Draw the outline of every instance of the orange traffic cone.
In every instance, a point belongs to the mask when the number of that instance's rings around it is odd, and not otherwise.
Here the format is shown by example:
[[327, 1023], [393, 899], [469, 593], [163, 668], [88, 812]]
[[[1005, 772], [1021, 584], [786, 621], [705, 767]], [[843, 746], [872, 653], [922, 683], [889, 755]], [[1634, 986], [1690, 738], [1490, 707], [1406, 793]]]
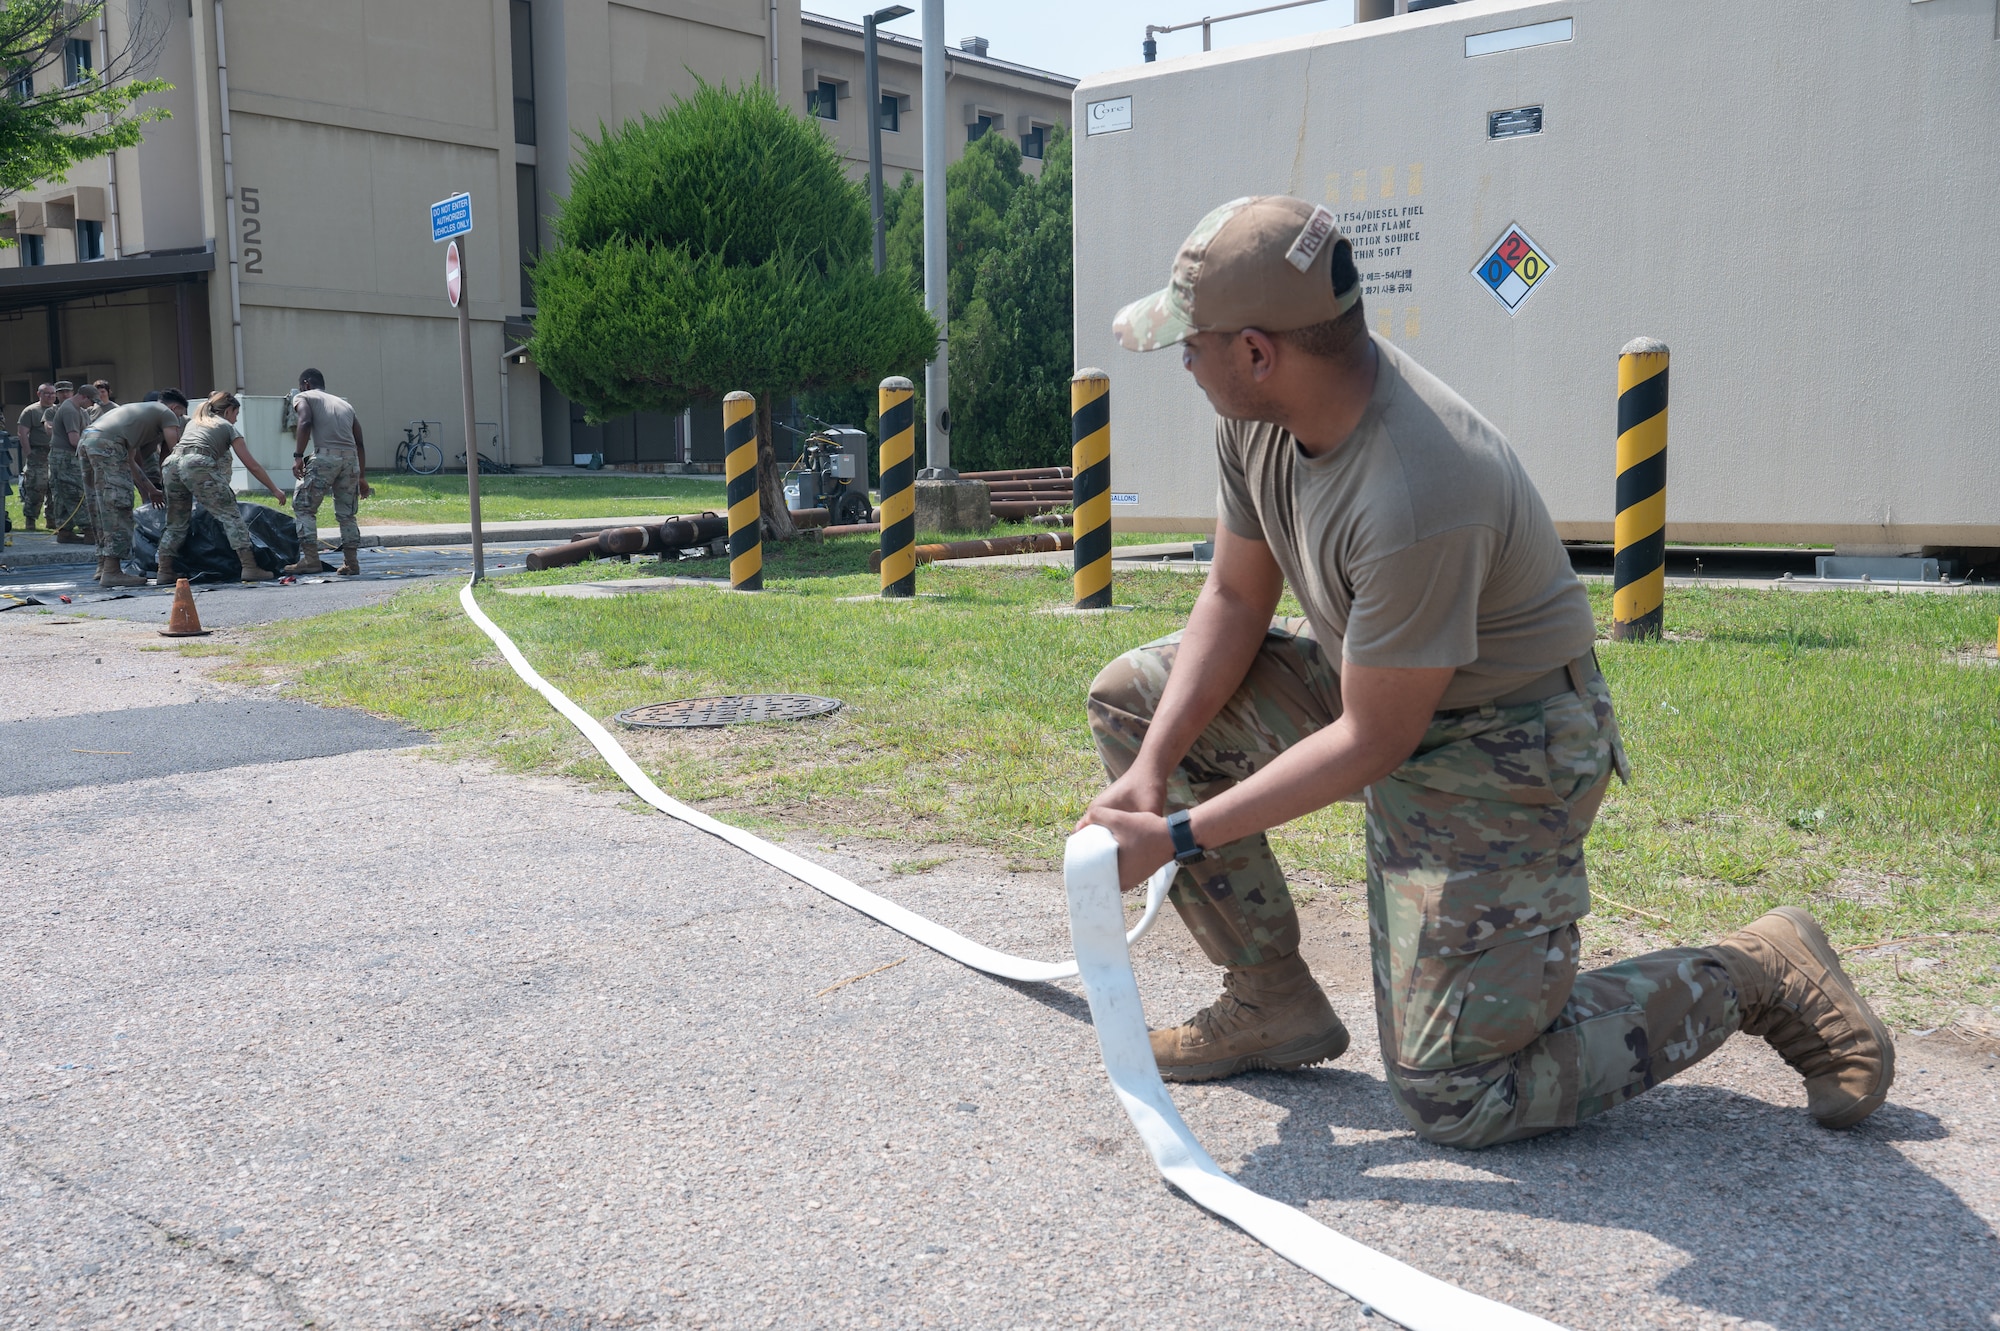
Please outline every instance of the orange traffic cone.
[[178, 637], [187, 636], [206, 636], [210, 632], [201, 627], [188, 579], [180, 577], [176, 583], [174, 598], [168, 628], [159, 631], [162, 636]]

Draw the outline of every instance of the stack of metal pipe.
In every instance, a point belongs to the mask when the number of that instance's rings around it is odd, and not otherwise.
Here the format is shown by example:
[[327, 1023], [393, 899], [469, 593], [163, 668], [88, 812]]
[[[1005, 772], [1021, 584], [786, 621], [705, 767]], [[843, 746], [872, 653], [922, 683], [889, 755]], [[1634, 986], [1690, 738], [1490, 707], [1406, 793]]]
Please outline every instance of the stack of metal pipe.
[[1069, 508], [1073, 504], [1072, 471], [1067, 466], [963, 473], [964, 479], [981, 480], [988, 484], [993, 517], [1005, 520], [1020, 520], [1040, 514]]

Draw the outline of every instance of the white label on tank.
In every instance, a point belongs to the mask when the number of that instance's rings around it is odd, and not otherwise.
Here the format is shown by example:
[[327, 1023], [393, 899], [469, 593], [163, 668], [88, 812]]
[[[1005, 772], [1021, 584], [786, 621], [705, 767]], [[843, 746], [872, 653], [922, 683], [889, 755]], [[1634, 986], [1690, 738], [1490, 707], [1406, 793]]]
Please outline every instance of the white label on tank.
[[1130, 493], [1112, 492], [1110, 496], [1110, 504], [1117, 506], [1137, 506], [1140, 502], [1138, 493]]
[[1469, 58], [1573, 40], [1573, 19], [1556, 20], [1466, 36], [1465, 41], [1465, 55]]
[[1093, 135], [1130, 130], [1132, 126], [1132, 97], [1128, 96], [1105, 101], [1089, 103], [1086, 109], [1086, 134]]

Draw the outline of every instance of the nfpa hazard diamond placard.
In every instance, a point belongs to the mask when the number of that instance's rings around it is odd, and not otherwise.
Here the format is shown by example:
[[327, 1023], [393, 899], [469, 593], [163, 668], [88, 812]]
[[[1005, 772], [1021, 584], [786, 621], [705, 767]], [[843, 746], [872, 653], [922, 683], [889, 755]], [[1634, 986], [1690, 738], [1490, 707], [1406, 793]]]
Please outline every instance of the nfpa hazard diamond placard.
[[1517, 225], [1507, 228], [1502, 237], [1474, 268], [1473, 273], [1512, 314], [1554, 267], [1545, 250], [1534, 243], [1524, 230]]

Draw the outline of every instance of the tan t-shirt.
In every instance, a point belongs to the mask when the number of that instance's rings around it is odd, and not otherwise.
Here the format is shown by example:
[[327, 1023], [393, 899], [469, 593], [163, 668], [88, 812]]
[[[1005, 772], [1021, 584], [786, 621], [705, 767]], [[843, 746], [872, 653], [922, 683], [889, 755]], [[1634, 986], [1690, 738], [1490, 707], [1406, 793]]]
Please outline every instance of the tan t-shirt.
[[77, 434], [79, 444], [81, 436], [90, 428], [90, 420], [85, 410], [72, 398], [65, 398], [50, 416], [52, 424], [52, 434], [51, 447], [56, 448], [68, 448], [72, 446], [70, 434]]
[[31, 450], [47, 448], [50, 442], [50, 433], [49, 423], [56, 414], [56, 407], [44, 409], [38, 401], [23, 409], [17, 420], [17, 427], [24, 424], [27, 428], [28, 446]]
[[123, 446], [129, 456], [137, 457], [148, 448], [157, 448], [163, 441], [163, 430], [170, 428], [179, 429], [183, 420], [172, 408], [161, 402], [140, 402], [112, 407], [88, 425], [88, 429], [100, 442]]
[[1343, 660], [1377, 668], [1457, 667], [1439, 708], [1473, 707], [1504, 695], [1586, 653], [1596, 636], [1589, 604], [1539, 494], [1503, 436], [1460, 397], [1392, 344], [1376, 337], [1380, 371], [1371, 401], [1352, 435], [1331, 453], [1309, 457], [1289, 433], [1267, 422], [1219, 422], [1220, 520], [1239, 536], [1266, 541], [1323, 646]]
[[309, 428], [314, 449], [342, 448], [351, 450], [355, 448], [354, 427], [357, 413], [346, 400], [321, 390], [303, 390], [294, 397], [294, 405], [300, 424]]
[[185, 425], [179, 442], [173, 451], [173, 456], [186, 459], [195, 459], [209, 463], [220, 462], [228, 456], [234, 441], [243, 437], [238, 426], [223, 418], [218, 417], [203, 421], [191, 420]]

